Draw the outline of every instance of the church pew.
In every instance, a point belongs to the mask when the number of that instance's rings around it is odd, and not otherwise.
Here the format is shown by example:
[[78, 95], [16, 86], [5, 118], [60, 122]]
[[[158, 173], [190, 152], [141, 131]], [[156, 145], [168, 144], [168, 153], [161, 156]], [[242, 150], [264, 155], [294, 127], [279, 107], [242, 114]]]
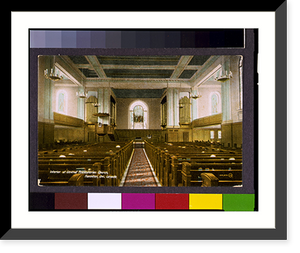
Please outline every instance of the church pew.
[[202, 181], [203, 179], [202, 187], [209, 187], [218, 186], [219, 180], [214, 174], [210, 173], [201, 173]]
[[41, 156], [38, 157], [39, 160], [52, 159], [62, 158], [62, 157], [59, 156], [65, 156], [63, 158], [72, 159], [86, 159], [91, 158], [89, 159], [94, 159], [98, 157], [103, 157], [114, 154], [115, 153], [119, 151], [117, 150], [113, 151], [95, 151], [91, 152], [91, 151], [84, 153], [62, 152], [58, 152], [55, 154], [49, 154]]
[[[93, 170], [107, 172], [108, 174], [106, 179], [105, 185], [110, 186], [118, 186], [120, 182], [126, 167], [128, 163], [133, 149], [133, 145], [131, 141], [119, 148], [114, 149], [115, 152], [109, 152], [97, 151], [97, 146], [93, 147], [93, 152], [88, 152], [92, 150], [87, 149], [87, 153], [89, 153], [89, 158], [85, 157], [82, 157], [79, 151], [79, 155], [74, 154], [74, 155], [63, 158], [59, 158], [60, 152], [55, 153], [54, 157], [52, 152], [52, 154], [44, 154], [39, 157], [39, 178], [41, 177], [45, 180], [45, 174], [52, 170], [52, 171], [56, 170], [58, 171], [75, 170], [75, 172], [77, 168], [82, 168]], [[111, 149], [111, 148], [116, 146], [116, 142], [112, 145], [108, 145], [107, 150]], [[61, 151], [66, 153], [66, 150]], [[95, 185], [95, 182], [92, 183]]]
[[186, 149], [191, 149], [189, 148], [196, 149], [213, 149], [228, 150], [231, 152], [233, 152], [241, 150], [242, 149], [232, 148], [226, 148], [221, 146], [220, 144], [212, 143], [190, 142], [178, 142], [166, 143], [168, 142], [163, 143], [159, 142], [148, 142], [156, 146], [162, 147], [166, 147], [173, 148], [171, 147]]
[[[62, 163], [58, 164], [40, 164], [39, 166], [39, 170], [42, 171], [48, 170], [52, 171], [56, 170], [57, 171], [71, 170], [75, 170], [79, 168], [91, 169], [93, 168], [93, 164], [89, 163], [90, 164], [84, 163], [75, 163], [65, 164]], [[99, 170], [100, 170], [104, 168], [102, 166]]]
[[[242, 159], [233, 157], [225, 157], [219, 158], [205, 157], [207, 158], [201, 157], [202, 158], [196, 157], [193, 157], [189, 158], [178, 158], [179, 163], [180, 162], [184, 162], [199, 163], [233, 163], [240, 164], [242, 163]], [[232, 159], [233, 158], [235, 159]]]
[[84, 175], [80, 174], [75, 174], [70, 177], [71, 178], [66, 178], [66, 180], [64, 181], [51, 181], [43, 182], [43, 185], [46, 186], [67, 186], [65, 185], [74, 186], [85, 186]]
[[159, 149], [174, 155], [178, 156], [178, 158], [186, 159], [190, 158], [212, 158], [210, 159], [216, 158], [214, 159], [223, 158], [229, 158], [233, 157], [237, 159], [242, 159], [242, 153], [237, 151], [217, 150], [207, 150], [203, 151], [195, 149], [196, 148], [188, 149], [180, 149], [175, 146], [169, 147], [166, 145], [160, 145], [156, 146], [152, 144], [152, 146], [154, 146]]
[[182, 178], [182, 185], [185, 186], [197, 186], [195, 185], [201, 186], [203, 181], [202, 174], [205, 173], [210, 173], [212, 174], [219, 179], [218, 185], [221, 186], [229, 186], [238, 185], [242, 183], [242, 170], [241, 165], [237, 166], [233, 169], [227, 169], [221, 166], [212, 168], [213, 169], [205, 169], [199, 168], [199, 164], [192, 164], [187, 162], [183, 162], [182, 165], [182, 172], [181, 170]]
[[[238, 152], [234, 151], [234, 153], [221, 153], [220, 157], [219, 154], [215, 152], [210, 153], [215, 155], [217, 157], [212, 157], [208, 154], [203, 154], [193, 150], [191, 154], [185, 149], [183, 153], [182, 151], [172, 147], [172, 149], [166, 150], [163, 148], [171, 145], [165, 144], [159, 144], [159, 146], [156, 146], [146, 141], [145, 144], [145, 149], [147, 153], [149, 159], [155, 172], [157, 177], [162, 185], [167, 186], [177, 186], [181, 183], [182, 179], [181, 166], [182, 168], [182, 162], [187, 161], [194, 163], [201, 163], [204, 168], [225, 169], [226, 171], [229, 167], [231, 169], [238, 168], [242, 169], [242, 156]], [[176, 156], [172, 154], [172, 150], [176, 152]], [[228, 160], [231, 158], [235, 158], [235, 160]]]
[[[91, 164], [55, 164], [47, 165], [49, 164], [40, 165], [39, 177], [42, 181], [41, 184], [48, 181], [52, 182], [55, 181], [62, 181], [69, 178], [76, 173], [86, 175], [84, 178], [84, 185], [92, 185], [96, 186], [100, 185], [99, 179], [102, 183], [100, 184], [107, 186], [118, 186], [116, 175], [111, 170], [110, 164], [105, 164], [105, 159], [103, 164], [98, 162]], [[76, 172], [79, 170], [81, 172]]]
[[195, 171], [191, 170], [191, 180], [190, 185], [193, 186], [202, 186], [203, 180], [202, 174], [205, 172], [210, 173], [214, 175], [218, 178], [218, 186], [228, 186], [241, 185], [242, 183], [242, 172], [241, 168], [236, 170], [220, 170], [200, 171]]
[[[40, 165], [39, 170], [39, 177], [41, 180], [41, 184], [50, 184], [46, 182], [65, 181], [71, 178], [74, 174], [93, 175], [100, 175], [100, 173], [105, 173], [103, 167], [101, 163], [96, 163], [92, 164], [53, 164], [49, 165], [45, 164], [44, 165]], [[93, 182], [95, 181], [90, 177], [85, 177], [85, 184], [90, 184], [97, 185], [97, 182]]]
[[69, 153], [73, 153], [76, 155], [85, 156], [90, 155], [94, 153], [94, 155], [98, 155], [101, 152], [106, 152], [110, 150], [112, 150], [112, 152], [116, 152], [119, 148], [115, 147], [119, 145], [121, 149], [129, 143], [121, 142], [106, 142], [108, 143], [95, 144], [91, 144], [79, 146], [67, 147], [60, 149], [49, 150], [37, 152], [39, 157], [44, 157], [51, 156], [51, 155], [55, 156], [58, 154], [62, 154], [66, 155]]
[[83, 163], [88, 164], [92, 164], [96, 162], [102, 162], [105, 157], [98, 157], [96, 158], [77, 158], [73, 159], [61, 158], [55, 158], [47, 159], [49, 158], [43, 159], [39, 159], [38, 162], [39, 165], [48, 164], [75, 164], [75, 163], [79, 164]]
[[[198, 163], [192, 164], [193, 168], [190, 173], [201, 171], [219, 171], [217, 170], [226, 171], [234, 171], [235, 169], [242, 170], [242, 164], [223, 163], [219, 162], [221, 163]], [[170, 176], [172, 180], [171, 181], [171, 186], [177, 186], [182, 180], [182, 169], [184, 162], [182, 163], [178, 163], [177, 158], [174, 156], [172, 160], [171, 168], [171, 174]]]
[[162, 152], [156, 154], [156, 157], [154, 162], [155, 166], [154, 170], [159, 180], [163, 185], [170, 186], [177, 186], [179, 181], [181, 183], [181, 169], [183, 161], [188, 161], [195, 164], [200, 163], [204, 170], [206, 168], [213, 169], [222, 168], [226, 169], [231, 168], [242, 167], [241, 160], [237, 160], [231, 161], [226, 159], [222, 160], [218, 160], [209, 158], [205, 158], [197, 159], [199, 158], [189, 159], [183, 159], [179, 158], [178, 160], [175, 155], [173, 161], [172, 158], [173, 156], [162, 151]]
[[240, 160], [241, 163], [242, 159], [242, 154], [237, 154], [221, 153], [212, 152], [208, 153], [201, 153], [193, 151], [189, 152], [183, 152], [176, 150], [172, 151], [168, 150], [164, 150], [164, 152], [171, 153], [169, 154], [176, 155], [180, 160], [184, 161], [186, 160], [197, 159], [216, 160], [220, 159], [224, 160], [232, 158], [234, 158], [234, 160]]

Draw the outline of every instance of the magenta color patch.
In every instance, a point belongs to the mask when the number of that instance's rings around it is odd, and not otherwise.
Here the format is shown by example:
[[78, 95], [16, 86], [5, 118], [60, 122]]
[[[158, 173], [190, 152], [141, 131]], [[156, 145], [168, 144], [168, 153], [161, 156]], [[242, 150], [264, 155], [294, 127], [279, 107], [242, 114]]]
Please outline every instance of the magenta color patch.
[[155, 209], [155, 194], [150, 194], [132, 193], [123, 193], [122, 196], [122, 209]]

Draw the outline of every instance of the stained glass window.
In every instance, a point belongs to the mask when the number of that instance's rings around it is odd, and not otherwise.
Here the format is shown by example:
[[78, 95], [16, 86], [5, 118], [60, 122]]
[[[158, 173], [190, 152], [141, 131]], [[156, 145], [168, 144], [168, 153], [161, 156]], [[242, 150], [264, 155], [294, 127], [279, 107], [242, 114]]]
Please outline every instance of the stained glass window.
[[133, 112], [134, 122], [137, 123], [142, 123], [144, 121], [143, 118], [144, 114], [144, 110], [143, 110], [142, 106], [138, 105], [134, 107]]

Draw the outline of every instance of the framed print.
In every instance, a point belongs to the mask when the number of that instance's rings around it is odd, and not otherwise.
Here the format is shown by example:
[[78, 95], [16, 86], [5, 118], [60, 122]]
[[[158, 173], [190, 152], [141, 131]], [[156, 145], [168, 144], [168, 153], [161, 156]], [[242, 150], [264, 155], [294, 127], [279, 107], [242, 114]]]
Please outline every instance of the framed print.
[[[275, 73], [272, 64], [258, 66], [257, 62], [267, 63], [264, 54], [272, 60], [273, 41], [266, 47], [266, 30], [275, 41], [273, 13], [265, 13], [258, 16], [269, 21], [259, 25], [250, 26], [250, 21], [241, 22], [241, 27], [233, 27], [233, 15], [224, 27], [212, 23], [210, 27], [200, 27], [178, 28], [174, 27], [162, 28], [156, 25], [133, 28], [130, 23], [125, 26], [76, 26], [76, 22], [71, 26], [33, 26], [30, 20], [27, 32], [28, 89], [26, 94], [28, 105], [28, 160], [27, 181], [19, 169], [12, 169], [13, 190], [27, 184], [28, 194], [12, 191], [12, 210], [19, 210], [12, 215], [12, 229], [3, 236], [3, 240], [12, 238], [15, 230], [22, 239], [21, 231], [15, 228], [28, 228], [28, 223], [35, 216], [40, 216], [41, 224], [32, 223], [33, 232], [47, 227], [58, 231], [54, 239], [60, 236], [59, 228], [65, 228], [78, 239], [84, 229], [83, 239], [110, 239], [114, 231], [114, 239], [122, 239], [126, 230], [131, 240], [146, 238], [147, 230], [152, 238], [197, 238], [205, 231], [220, 231], [216, 238], [222, 239], [224, 230], [234, 228], [235, 233], [247, 227], [259, 232], [259, 228], [272, 228], [275, 220], [275, 196], [272, 191], [275, 181], [272, 150], [266, 150], [270, 165], [264, 170], [260, 169], [266, 160], [257, 153], [265, 144], [265, 137], [271, 144], [272, 125], [268, 130], [261, 128], [260, 108], [260, 84]], [[269, 78], [269, 104], [273, 106], [274, 78]], [[262, 184], [267, 174], [269, 180], [268, 191]], [[274, 122], [273, 113], [268, 113], [269, 122]], [[88, 228], [98, 232], [94, 235], [90, 235]], [[28, 219], [20, 220], [19, 211]], [[79, 216], [85, 217], [74, 224], [74, 220]], [[198, 233], [192, 235], [188, 232], [191, 228]], [[246, 233], [240, 233], [239, 238], [246, 238]], [[45, 238], [43, 233], [39, 233], [38, 238]], [[129, 13], [119, 13], [118, 18]], [[91, 13], [92, 20], [97, 13]], [[169, 13], [172, 20], [175, 13]], [[213, 235], [209, 232], [205, 239]], [[264, 106], [261, 115], [265, 115]], [[94, 219], [98, 216], [106, 219]], [[245, 19], [250, 20], [250, 13]], [[259, 131], [267, 134], [258, 135]]]

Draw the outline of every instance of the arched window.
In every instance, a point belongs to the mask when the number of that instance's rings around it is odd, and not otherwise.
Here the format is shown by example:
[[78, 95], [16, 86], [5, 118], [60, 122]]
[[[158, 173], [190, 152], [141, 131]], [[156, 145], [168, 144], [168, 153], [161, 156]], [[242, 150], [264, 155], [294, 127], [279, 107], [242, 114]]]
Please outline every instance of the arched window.
[[129, 129], [148, 129], [148, 108], [147, 104], [142, 101], [134, 101], [129, 107]]
[[134, 107], [133, 112], [133, 119], [135, 123], [143, 123], [144, 121], [144, 110], [142, 106], [138, 105]]
[[64, 95], [65, 97], [64, 93], [59, 93], [58, 98], [58, 112], [63, 112], [64, 114], [65, 108], [65, 102]]
[[212, 116], [213, 114], [217, 114], [218, 112], [218, 96], [215, 94], [214, 93], [211, 97], [211, 112]]
[[57, 90], [56, 97], [56, 112], [63, 114], [67, 114], [67, 99], [68, 101], [67, 92], [64, 90], [59, 90], [58, 92]]

